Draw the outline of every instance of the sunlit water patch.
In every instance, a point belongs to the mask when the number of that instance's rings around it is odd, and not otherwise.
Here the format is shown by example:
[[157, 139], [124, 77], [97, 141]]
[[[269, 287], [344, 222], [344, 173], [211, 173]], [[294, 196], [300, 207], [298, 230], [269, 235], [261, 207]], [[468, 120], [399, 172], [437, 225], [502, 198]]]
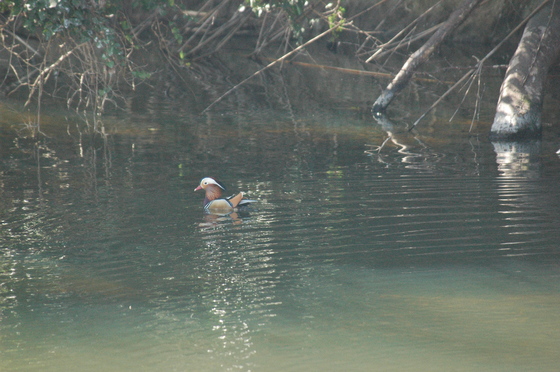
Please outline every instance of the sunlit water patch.
[[[469, 138], [451, 144], [438, 137], [420, 137], [395, 130], [392, 141], [385, 130], [372, 121], [341, 125], [341, 118], [272, 116], [268, 113], [235, 117], [211, 118], [212, 124], [187, 119], [151, 123], [154, 129], [105, 139], [57, 144], [46, 139], [39, 147], [31, 140], [12, 148], [2, 166], [1, 255], [0, 262], [0, 371], [117, 371], [298, 370], [473, 371], [557, 370], [560, 341], [558, 244], [559, 228], [558, 159], [549, 158], [544, 164], [498, 165], [492, 145]], [[192, 191], [202, 176], [219, 176], [233, 193], [241, 189], [260, 202], [250, 211], [223, 216], [204, 215], [201, 205], [203, 196]]]

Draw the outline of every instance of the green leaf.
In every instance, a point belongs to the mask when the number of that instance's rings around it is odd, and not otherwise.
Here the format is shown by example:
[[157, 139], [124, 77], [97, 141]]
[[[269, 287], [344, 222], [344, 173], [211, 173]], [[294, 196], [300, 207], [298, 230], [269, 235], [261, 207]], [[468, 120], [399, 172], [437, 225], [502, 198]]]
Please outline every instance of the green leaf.
[[143, 80], [147, 79], [151, 77], [152, 73], [145, 71], [132, 71], [131, 75], [132, 74], [135, 77]]

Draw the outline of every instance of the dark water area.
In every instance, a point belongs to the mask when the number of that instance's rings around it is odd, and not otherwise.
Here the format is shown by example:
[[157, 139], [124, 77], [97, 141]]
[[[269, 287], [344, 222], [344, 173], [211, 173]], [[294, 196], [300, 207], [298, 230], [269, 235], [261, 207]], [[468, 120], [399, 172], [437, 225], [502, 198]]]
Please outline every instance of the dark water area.
[[[87, 133], [79, 119], [58, 108], [44, 114], [43, 134], [33, 138], [25, 128], [26, 115], [13, 108], [16, 104], [1, 104], [0, 172], [0, 371], [156, 371], [288, 371], [321, 370], [352, 371], [556, 371], [559, 365], [560, 329], [560, 169], [558, 129], [547, 125], [542, 141], [518, 144], [491, 144], [487, 138], [493, 102], [484, 102], [479, 123], [471, 125], [472, 112], [462, 110], [450, 124], [447, 120], [457, 107], [451, 104], [437, 110], [416, 131], [408, 132], [407, 125], [423, 111], [417, 101], [408, 101], [409, 110], [396, 109], [396, 119], [376, 121], [354, 99], [376, 83], [370, 78], [337, 78], [339, 103], [317, 100], [304, 110], [304, 94], [298, 102], [281, 99], [279, 85], [251, 87], [203, 115], [153, 92], [130, 100], [129, 110], [103, 118], [105, 135]], [[223, 216], [203, 214], [201, 194], [192, 191], [203, 176], [213, 176], [225, 183], [230, 193], [241, 191], [259, 201], [251, 211]], [[546, 122], [553, 122], [555, 111], [546, 112]]]

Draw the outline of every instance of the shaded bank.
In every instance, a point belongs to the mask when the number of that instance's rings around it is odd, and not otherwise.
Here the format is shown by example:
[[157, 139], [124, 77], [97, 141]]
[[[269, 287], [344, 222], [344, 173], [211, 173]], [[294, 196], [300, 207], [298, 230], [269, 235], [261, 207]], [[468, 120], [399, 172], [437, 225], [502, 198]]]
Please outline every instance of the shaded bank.
[[[199, 112], [243, 80], [231, 81], [222, 66], [216, 66], [215, 54], [227, 47], [232, 48], [243, 44], [244, 50], [257, 64], [247, 63], [255, 69], [245, 72], [245, 77], [250, 76], [267, 64], [265, 57], [276, 59], [315, 36], [324, 33], [324, 37], [313, 43], [320, 46], [305, 51], [325, 49], [334, 56], [326, 65], [337, 66], [337, 54], [355, 58], [354, 68], [358, 71], [376, 72], [390, 76], [397, 73], [395, 67], [401, 65], [409, 53], [440, 33], [445, 21], [462, 0], [437, 1], [433, 0], [418, 1], [384, 0], [375, 2], [349, 1], [342, 4], [328, 5], [315, 1], [273, 2], [250, 8], [240, 1], [178, 1], [173, 4], [156, 0], [140, 2], [131, 0], [112, 8], [103, 3], [96, 3], [60, 1], [43, 9], [30, 7], [26, 10], [2, 5], [3, 18], [1, 58], [4, 62], [2, 88], [7, 96], [20, 95], [29, 102], [44, 100], [46, 95], [65, 101], [69, 107], [101, 113], [109, 106], [123, 104], [119, 101], [143, 81], [155, 86], [164, 84], [163, 94], [170, 99], [187, 94], [193, 83], [202, 86], [209, 96], [199, 99]], [[456, 30], [447, 34], [448, 48], [457, 52], [464, 48], [464, 42], [478, 43], [477, 59], [486, 49], [499, 42], [529, 13], [544, 1], [489, 1], [481, 2]], [[408, 74], [418, 76], [423, 73], [448, 82], [458, 79], [441, 67], [451, 61], [448, 54], [443, 59], [434, 57], [432, 63]], [[513, 45], [505, 43], [504, 50], [492, 63], [506, 63]], [[448, 68], [457, 70], [473, 68], [468, 61], [454, 61]], [[49, 17], [51, 23], [27, 22], [34, 17], [40, 20], [42, 9]], [[469, 99], [476, 108], [481, 95], [477, 92]], [[482, 67], [477, 64], [475, 77], [480, 76]], [[234, 66], [239, 72], [247, 66]], [[88, 7], [94, 7], [95, 12], [87, 13]], [[437, 87], [433, 95], [442, 95]], [[376, 98], [373, 90], [369, 102]]]

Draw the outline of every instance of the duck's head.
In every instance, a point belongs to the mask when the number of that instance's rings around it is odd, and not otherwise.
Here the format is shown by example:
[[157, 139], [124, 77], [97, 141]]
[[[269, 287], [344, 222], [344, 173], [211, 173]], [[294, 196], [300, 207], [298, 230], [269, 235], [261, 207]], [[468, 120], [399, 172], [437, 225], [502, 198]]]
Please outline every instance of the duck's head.
[[218, 187], [223, 190], [226, 190], [225, 186], [220, 182], [210, 177], [204, 177], [200, 182], [199, 186], [194, 189], [194, 191], [197, 191], [202, 189], [206, 190], [207, 186], [214, 185]]

